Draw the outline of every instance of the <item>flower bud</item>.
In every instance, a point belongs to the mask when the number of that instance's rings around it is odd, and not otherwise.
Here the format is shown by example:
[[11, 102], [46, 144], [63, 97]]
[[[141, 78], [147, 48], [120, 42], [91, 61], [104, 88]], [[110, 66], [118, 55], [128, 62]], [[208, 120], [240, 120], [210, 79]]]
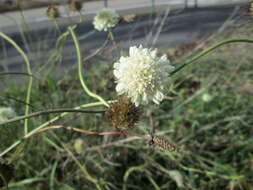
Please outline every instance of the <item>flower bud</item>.
[[79, 0], [68, 0], [68, 3], [70, 11], [77, 12], [79, 12], [82, 8], [82, 2]]
[[52, 19], [56, 19], [56, 18], [60, 17], [59, 11], [57, 7], [53, 5], [52, 5], [48, 6], [48, 7], [46, 11], [46, 15], [47, 13], [48, 18]]

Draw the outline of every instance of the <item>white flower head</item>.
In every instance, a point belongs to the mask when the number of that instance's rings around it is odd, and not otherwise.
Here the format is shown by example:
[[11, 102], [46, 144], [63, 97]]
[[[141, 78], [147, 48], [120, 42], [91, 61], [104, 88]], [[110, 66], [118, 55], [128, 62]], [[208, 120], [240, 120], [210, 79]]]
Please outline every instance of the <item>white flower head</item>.
[[128, 57], [121, 57], [119, 61], [114, 64], [114, 74], [117, 80], [116, 81], [117, 84], [116, 89], [119, 95], [124, 94], [128, 96], [131, 100], [137, 106], [141, 104], [147, 104], [150, 100], [158, 104], [163, 100], [164, 96], [163, 92], [165, 87], [166, 82], [170, 79], [170, 74], [174, 69], [174, 67], [170, 65], [170, 63], [166, 55], [160, 56], [162, 57], [157, 56], [157, 50], [147, 49], [149, 48], [144, 48], [140, 45], [139, 47], [130, 47]]
[[119, 20], [119, 15], [113, 10], [108, 8], [104, 8], [99, 12], [98, 12], [94, 19], [93, 24], [96, 30], [97, 29], [99, 31], [107, 31], [111, 28], [115, 27], [117, 24]]
[[10, 107], [0, 107], [0, 122], [3, 122], [16, 116], [16, 112]]

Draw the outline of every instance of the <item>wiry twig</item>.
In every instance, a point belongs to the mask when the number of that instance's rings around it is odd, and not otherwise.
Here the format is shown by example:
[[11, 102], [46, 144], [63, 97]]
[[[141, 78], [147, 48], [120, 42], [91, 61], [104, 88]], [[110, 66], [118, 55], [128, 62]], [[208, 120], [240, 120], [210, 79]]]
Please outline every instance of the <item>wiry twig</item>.
[[5, 96], [0, 96], [0, 99], [6, 100], [7, 99], [13, 100], [17, 102], [18, 103], [19, 103], [30, 106], [32, 108], [34, 108], [34, 106], [29, 103], [28, 105], [25, 101], [24, 101], [16, 98], [9, 95]]
[[117, 131], [101, 132], [95, 132], [82, 129], [78, 128], [70, 127], [66, 127], [62, 125], [57, 125], [55, 126], [50, 126], [43, 128], [36, 133], [39, 133], [44, 132], [51, 129], [58, 129], [63, 128], [69, 130], [78, 132], [82, 133], [86, 135], [98, 135], [102, 136], [111, 135], [123, 135], [136, 136], [134, 137], [149, 139], [147, 136], [144, 136], [134, 133], [129, 134], [125, 132]]
[[91, 54], [83, 58], [83, 61], [86, 61], [97, 55], [107, 44], [109, 39], [107, 36], [107, 38], [104, 42], [101, 47], [97, 49]]
[[67, 108], [62, 108], [64, 109], [58, 109], [42, 111], [32, 113], [27, 115], [16, 117], [12, 119], [2, 122], [0, 122], [0, 125], [8, 124], [14, 122], [26, 119], [37, 116], [42, 115], [44, 115], [54, 113], [72, 112], [85, 113], [95, 114], [96, 113], [103, 113], [106, 111], [102, 110], [95, 111], [89, 110], [79, 110]]
[[[131, 134], [127, 134], [128, 136], [132, 136], [125, 139], [120, 140], [106, 144], [102, 145], [94, 146], [86, 149], [86, 151], [95, 151], [100, 149], [105, 148], [112, 146], [118, 146], [122, 144], [137, 140], [139, 139], [152, 140], [152, 137], [148, 136], [150, 135], [144, 136], [142, 137], [144, 138], [140, 138], [140, 136], [135, 136]], [[173, 131], [169, 130], [167, 131], [162, 131], [157, 133], [157, 135], [161, 135], [173, 133]]]
[[[103, 145], [92, 147], [87, 149], [87, 151], [96, 150], [110, 146], [124, 143], [139, 139], [142, 139], [149, 140], [152, 144], [157, 146], [164, 150], [171, 152], [179, 152], [179, 149], [166, 140], [161, 138], [157, 136], [150, 137], [149, 135], [147, 136], [140, 135], [136, 133], [128, 133], [119, 131], [99, 132], [94, 132], [82, 129], [71, 127], [65, 127], [61, 125], [56, 125], [58, 126], [49, 126], [42, 129], [37, 132], [38, 133], [44, 132], [48, 130], [54, 129], [58, 129], [63, 128], [69, 130], [78, 132], [82, 133], [86, 135], [97, 135], [101, 136], [110, 135], [127, 135], [132, 137], [126, 139]], [[158, 134], [161, 134], [170, 133], [173, 131], [166, 131], [164, 132]]]
[[9, 75], [22, 75], [36, 78], [33, 74], [22, 72], [0, 72], [0, 76]]

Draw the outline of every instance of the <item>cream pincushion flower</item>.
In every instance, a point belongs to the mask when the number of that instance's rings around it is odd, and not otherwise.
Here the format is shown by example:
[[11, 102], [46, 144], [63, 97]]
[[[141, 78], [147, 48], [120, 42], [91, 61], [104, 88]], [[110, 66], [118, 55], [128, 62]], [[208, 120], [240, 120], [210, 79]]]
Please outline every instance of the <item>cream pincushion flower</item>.
[[111, 28], [115, 27], [117, 24], [119, 20], [119, 16], [114, 10], [107, 8], [105, 8], [98, 12], [94, 19], [93, 24], [96, 30], [97, 29], [99, 31], [107, 31]]
[[117, 80], [116, 79], [117, 84], [116, 89], [119, 95], [124, 94], [128, 96], [131, 100], [137, 106], [141, 104], [147, 104], [150, 100], [158, 104], [163, 100], [164, 96], [163, 92], [165, 87], [166, 82], [169, 80], [170, 71], [171, 73], [175, 68], [168, 63], [170, 63], [165, 54], [159, 58], [157, 55], [157, 50], [148, 49], [141, 46], [137, 47], [135, 46], [129, 49], [129, 57], [121, 57], [119, 61], [114, 64], [114, 74]]

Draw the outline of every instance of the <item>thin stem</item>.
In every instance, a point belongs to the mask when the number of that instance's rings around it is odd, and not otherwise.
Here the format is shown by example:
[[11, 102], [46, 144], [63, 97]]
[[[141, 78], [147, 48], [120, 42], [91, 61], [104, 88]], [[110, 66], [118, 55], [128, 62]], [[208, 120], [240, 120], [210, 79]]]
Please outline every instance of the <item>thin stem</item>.
[[109, 104], [100, 96], [90, 91], [86, 85], [83, 79], [82, 68], [82, 64], [80, 46], [76, 35], [74, 31], [70, 26], [69, 29], [69, 30], [74, 42], [76, 50], [77, 56], [78, 67], [78, 71], [79, 79], [84, 90], [88, 95], [99, 100], [100, 101], [106, 106], [109, 107]]
[[53, 19], [56, 29], [60, 35], [62, 33], [61, 30], [60, 26], [57, 20], [58, 19]]
[[112, 41], [113, 45], [116, 51], [118, 49], [116, 41], [113, 34], [112, 29], [109, 29], [108, 32], [108, 34]]
[[80, 16], [80, 23], [84, 22], [85, 20], [85, 18], [81, 11], [78, 11]]
[[82, 60], [85, 61], [86, 61], [97, 55], [100, 51], [104, 49], [104, 48], [107, 44], [108, 40], [108, 37], [103, 44], [95, 51], [91, 54], [87, 56]]
[[[56, 47], [56, 51], [53, 52], [53, 53], [45, 63], [45, 64], [38, 69], [37, 73], [41, 73], [43, 69], [44, 70], [46, 67], [48, 70], [48, 66], [52, 61], [53, 63], [60, 59], [60, 55], [61, 56], [64, 49], [65, 45], [67, 41], [67, 38], [69, 34], [69, 31], [65, 31], [67, 32], [62, 33], [57, 39], [55, 47]], [[74, 25], [73, 28], [74, 29], [78, 26], [76, 25]], [[49, 74], [49, 70], [48, 72], [47, 76]]]
[[129, 133], [118, 131], [102, 132], [95, 132], [82, 129], [71, 127], [65, 127], [61, 125], [57, 125], [55, 126], [51, 126], [43, 128], [36, 133], [39, 133], [44, 132], [48, 130], [54, 129], [58, 129], [63, 128], [68, 130], [77, 132], [82, 133], [86, 135], [97, 135], [101, 136], [118, 135], [125, 135], [132, 136], [144, 139], [150, 139], [150, 137], [148, 136], [143, 136], [136, 133]]
[[32, 41], [31, 38], [31, 36], [30, 38], [28, 34], [26, 39], [26, 37], [25, 32], [30, 30], [29, 29], [27, 22], [26, 21], [26, 20], [23, 7], [20, 1], [21, 0], [18, 0], [17, 3], [17, 4], [19, 8], [22, 20], [21, 33], [21, 37], [23, 38], [26, 48], [29, 53], [31, 53], [31, 52], [30, 48], [28, 44], [28, 40]]
[[2, 100], [10, 99], [16, 101], [18, 103], [22, 103], [20, 104], [31, 106], [29, 107], [34, 108], [34, 106], [30, 104], [28, 104], [24, 101], [16, 98], [9, 95], [5, 96], [0, 96], [0, 98], [4, 99]]
[[[0, 32], [0, 36], [13, 45], [23, 58], [25, 62], [27, 67], [27, 71], [29, 75], [30, 75], [27, 89], [26, 100], [27, 105], [25, 107], [25, 115], [28, 115], [29, 111], [29, 107], [30, 99], [31, 92], [33, 80], [31, 68], [29, 59], [28, 58], [24, 51], [10, 38], [6, 35], [4, 33]], [[25, 136], [28, 132], [28, 121], [29, 120], [25, 119], [24, 126], [24, 134]]]
[[[40, 130], [48, 125], [52, 123], [69, 114], [69, 112], [64, 112], [48, 121], [44, 123], [35, 129], [31, 131], [27, 134], [23, 136], [23, 138], [19, 140], [14, 143], [9, 147], [2, 152], [0, 154], [0, 158], [9, 152], [21, 143], [23, 140], [28, 138], [35, 134]], [[74, 109], [79, 110], [77, 109], [88, 108], [98, 106], [100, 106], [104, 104], [100, 102], [96, 102], [94, 103], [90, 103], [75, 107]]]
[[22, 72], [0, 72], [0, 75], [22, 75], [29, 76], [35, 78], [35, 76], [31, 74]]
[[172, 73], [171, 71], [171, 75], [172, 75], [176, 73], [188, 65], [199, 59], [215, 49], [227, 44], [232, 43], [244, 42], [245, 43], [253, 43], [253, 40], [249, 39], [234, 39], [230, 40], [227, 40], [220, 42], [219, 43], [212, 46], [204, 50], [198, 54], [194, 56], [189, 59], [186, 60], [185, 63], [184, 63], [173, 71]]
[[87, 113], [94, 114], [98, 113], [102, 113], [106, 112], [102, 110], [102, 111], [83, 110], [80, 110], [65, 108], [61, 109], [58, 109], [42, 111], [35, 112], [27, 115], [16, 117], [12, 119], [2, 122], [0, 122], [0, 125], [8, 124], [14, 122], [30, 118], [35, 117], [41, 115], [45, 115], [53, 113], [71, 112], [74, 113]]

